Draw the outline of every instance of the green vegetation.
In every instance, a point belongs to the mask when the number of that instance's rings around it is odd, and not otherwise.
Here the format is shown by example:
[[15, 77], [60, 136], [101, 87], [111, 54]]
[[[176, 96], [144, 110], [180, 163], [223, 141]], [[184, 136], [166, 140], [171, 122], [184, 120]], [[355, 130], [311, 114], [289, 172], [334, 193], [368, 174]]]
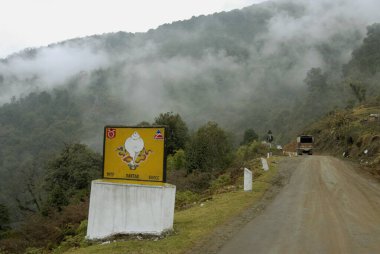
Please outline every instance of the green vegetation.
[[372, 77], [377, 73], [380, 72], [380, 53], [378, 47], [380, 40], [380, 24], [374, 24], [369, 26], [367, 30], [367, 36], [364, 40], [362, 46], [353, 51], [352, 55], [353, 57], [349, 63], [345, 67], [345, 72], [346, 76], [350, 76], [354, 75], [355, 76], [359, 75], [363, 76]]
[[380, 103], [377, 104], [369, 104], [349, 109], [332, 112], [328, 115], [310, 126], [305, 132], [314, 135], [316, 139], [316, 145], [319, 150], [331, 153], [341, 157], [348, 157], [357, 160], [362, 164], [371, 168], [373, 173], [379, 177], [380, 177], [380, 117], [371, 117], [371, 114], [380, 114]]
[[246, 145], [253, 142], [253, 141], [257, 141], [259, 140], [259, 136], [258, 135], [254, 130], [250, 128], [251, 129], [247, 129], [244, 133], [243, 140], [241, 143], [241, 145]]
[[173, 114], [172, 112], [168, 112], [164, 114], [161, 113], [158, 117], [156, 117], [153, 125], [163, 125], [167, 126], [167, 153], [172, 154], [178, 150], [184, 148], [186, 143], [188, 139], [188, 129], [186, 123], [184, 122], [179, 114]]
[[168, 155], [167, 160], [167, 170], [171, 171], [172, 170], [176, 170], [185, 169], [186, 164], [185, 151], [182, 149], [180, 149], [176, 151], [175, 152], [173, 155]]
[[[266, 147], [260, 144], [258, 136], [263, 137], [269, 129], [273, 130], [276, 142], [286, 142], [322, 116], [328, 116], [307, 130], [317, 136], [318, 146], [324, 150], [332, 150], [359, 159], [365, 165], [379, 165], [379, 128], [368, 119], [369, 113], [379, 113], [380, 93], [380, 52], [379, 48], [380, 24], [371, 24], [364, 35], [363, 20], [374, 22], [364, 14], [357, 18], [342, 11], [339, 4], [320, 5], [318, 1], [312, 3], [280, 1], [263, 3], [239, 10], [210, 15], [165, 25], [145, 33], [132, 34], [120, 32], [75, 39], [37, 49], [29, 49], [0, 60], [0, 215], [1, 246], [15, 253], [23, 252], [29, 247], [30, 252], [51, 251], [63, 242], [69, 246], [79, 244], [77, 231], [83, 232], [83, 221], [87, 215], [88, 186], [91, 180], [99, 176], [102, 158], [95, 151], [101, 151], [104, 125], [111, 124], [147, 126], [151, 124], [168, 125], [168, 181], [178, 186], [178, 209], [186, 209], [213, 193], [223, 192], [238, 180], [240, 167], [254, 167], [252, 159], [266, 153]], [[72, 64], [46, 66], [46, 62], [59, 63], [56, 52], [74, 59]], [[316, 17], [310, 6], [315, 4], [322, 10]], [[290, 21], [300, 29], [286, 30]], [[313, 18], [324, 22], [304, 22]], [[330, 32], [325, 32], [326, 23]]]
[[231, 143], [228, 138], [225, 132], [215, 123], [210, 122], [200, 128], [199, 128], [197, 132], [192, 136], [186, 149], [186, 166], [187, 170], [191, 173], [195, 170], [206, 171], [221, 170], [227, 167], [231, 161]]
[[[66, 145], [58, 156], [47, 163], [45, 168], [46, 176], [43, 180], [43, 187], [39, 193], [38, 203], [40, 208], [40, 212], [29, 213], [24, 219], [19, 227], [12, 229], [6, 226], [9, 221], [9, 214], [5, 206], [0, 206], [0, 231], [4, 231], [5, 236], [0, 242], [0, 252], [3, 250], [10, 253], [23, 253], [26, 251], [38, 253], [46, 252], [55, 248], [63, 241], [68, 246], [71, 238], [78, 239], [77, 233], [83, 229], [82, 221], [87, 218], [88, 209], [89, 185], [92, 180], [100, 177], [102, 166], [102, 157], [84, 145], [80, 144], [73, 144], [71, 145]], [[74, 244], [79, 244], [74, 240]]]
[[63, 148], [65, 143], [69, 143], [77, 141], [80, 135], [81, 122], [80, 120], [81, 116], [77, 105], [67, 91], [63, 90], [56, 90], [51, 93], [44, 92], [38, 93], [32, 93], [24, 98], [13, 101], [0, 107], [0, 145], [2, 148], [0, 154], [0, 172], [2, 176], [0, 179], [0, 203], [5, 204], [12, 213], [10, 215], [12, 221], [17, 221], [32, 213], [41, 211], [43, 196], [43, 184], [45, 173], [45, 164]]
[[5, 231], [8, 227], [8, 225], [10, 221], [9, 212], [6, 206], [0, 204], [0, 238], [1, 240], [1, 235], [2, 231]]
[[367, 103], [375, 100], [380, 101], [378, 99], [380, 95], [379, 77], [380, 69], [380, 53], [378, 49], [378, 45], [380, 40], [380, 24], [373, 24], [367, 28], [367, 36], [364, 40], [362, 45], [352, 52], [352, 58], [348, 64], [344, 68], [344, 73], [346, 81], [350, 86], [352, 92], [359, 103]]
[[87, 198], [89, 194], [91, 180], [100, 178], [102, 170], [103, 162], [101, 155], [95, 153], [82, 144], [73, 144], [65, 147], [57, 158], [50, 162], [47, 168], [47, 176], [45, 180], [45, 189], [47, 193], [46, 203], [44, 205], [44, 213], [48, 213], [48, 210], [55, 209], [61, 210], [63, 206], [67, 206], [73, 198], [79, 200]]
[[[254, 170], [261, 171], [262, 175], [253, 182], [253, 192], [244, 192], [241, 186], [236, 186], [235, 190], [220, 194], [212, 195], [212, 198], [202, 202], [196, 202], [194, 197], [191, 201], [196, 203], [192, 208], [175, 212], [174, 231], [163, 239], [155, 238], [144, 240], [135, 239], [118, 241], [103, 245], [96, 244], [85, 248], [75, 249], [68, 252], [69, 253], [129, 253], [169, 253], [173, 254], [188, 251], [193, 247], [206, 239], [212, 233], [214, 229], [240, 213], [247, 208], [251, 206], [260, 199], [265, 192], [271, 185], [272, 180], [277, 172], [276, 168], [271, 167], [270, 171], [264, 173], [259, 169]], [[242, 183], [242, 177], [238, 180]], [[219, 188], [226, 185], [222, 184]]]
[[[345, 108], [331, 111], [325, 116], [308, 127], [304, 132], [313, 134], [316, 138], [316, 144], [319, 149], [340, 156], [352, 158], [361, 162], [362, 164], [370, 167], [375, 175], [380, 175], [380, 144], [379, 140], [380, 130], [380, 121], [376, 115], [380, 112], [380, 95], [379, 76], [380, 70], [379, 66], [380, 61], [378, 45], [380, 40], [380, 24], [375, 24], [367, 28], [367, 36], [364, 40], [362, 45], [352, 52], [352, 58], [349, 63], [345, 66], [344, 71], [345, 80], [341, 83], [347, 87], [347, 91], [350, 97]], [[315, 71], [315, 76], [321, 77], [319, 72]], [[376, 116], [371, 117], [371, 113]], [[319, 84], [324, 83], [320, 80]]]
[[[21, 226], [14, 229], [4, 227], [8, 222], [6, 209], [1, 209], [5, 221], [1, 221], [5, 232], [4, 237], [0, 242], [3, 252], [22, 253], [26, 251], [32, 253], [55, 251], [60, 252], [72, 247], [89, 245], [84, 239], [84, 221], [87, 217], [89, 189], [91, 180], [99, 178], [102, 166], [102, 159], [100, 155], [82, 144], [65, 144], [59, 153], [42, 165], [43, 178], [37, 178], [40, 185], [38, 192], [31, 192], [31, 196], [39, 210], [25, 215]], [[174, 145], [172, 149], [177, 148], [168, 157], [168, 181], [177, 186], [176, 209], [181, 210], [191, 209], [194, 205], [212, 199], [214, 194], [237, 190], [236, 182], [241, 181], [241, 166], [260, 155], [268, 148], [256, 142], [241, 147], [237, 152], [233, 147], [228, 133], [213, 122], [207, 123], [186, 139], [188, 143], [181, 149], [175, 137], [186, 137], [187, 127], [178, 114], [166, 113], [159, 116], [155, 124], [176, 123], [169, 130]], [[244, 157], [240, 155], [245, 148]], [[32, 188], [35, 182], [31, 182]]]
[[192, 206], [195, 204], [201, 199], [201, 195], [199, 193], [193, 192], [189, 190], [184, 190], [186, 191], [177, 191], [176, 194], [176, 199], [175, 203], [176, 209], [182, 209], [190, 207], [188, 206]]
[[[135, 33], [117, 32], [74, 39], [36, 49], [27, 49], [0, 61], [0, 103], [26, 97], [30, 91], [45, 91], [50, 94], [54, 88], [68, 90], [79, 109], [84, 130], [79, 140], [100, 151], [101, 139], [97, 139], [104, 125], [109, 123], [131, 125], [143, 121], [154, 122], [157, 115], [163, 111], [174, 111], [180, 114], [192, 130], [209, 121], [213, 121], [242, 137], [245, 129], [253, 128], [260, 137], [270, 128], [277, 134], [276, 140], [283, 142], [294, 136], [289, 130], [296, 132], [336, 107], [345, 107], [349, 89], [341, 81], [342, 68], [348, 61], [347, 57], [355, 50], [354, 57], [358, 56], [347, 69], [351, 77], [358, 70], [366, 70], [370, 73], [376, 72], [377, 44], [377, 25], [370, 26], [363, 50], [358, 49], [364, 37], [364, 26], [375, 20], [371, 15], [362, 15], [356, 8], [354, 12], [345, 11], [356, 6], [354, 1], [350, 0], [342, 12], [340, 4], [325, 5], [318, 1], [311, 3], [303, 1], [290, 1], [269, 2], [251, 6], [243, 9], [192, 18], [188, 20], [163, 25], [146, 33]], [[318, 91], [312, 94], [307, 84], [303, 82], [313, 70], [318, 70], [323, 82], [318, 87], [326, 87], [327, 92]], [[60, 62], [56, 55], [68, 55], [71, 60], [65, 66], [52, 64], [47, 72], [45, 62]], [[300, 29], [286, 29], [290, 20]], [[177, 149], [169, 146], [169, 154]], [[320, 9], [319, 13], [311, 11], [315, 8]], [[314, 19], [324, 22], [307, 22]], [[281, 31], [287, 31], [285, 38]], [[317, 82], [318, 75], [312, 75]]]
[[260, 143], [256, 141], [253, 142], [239, 147], [236, 153], [236, 160], [239, 161], [246, 161], [256, 157], [256, 156], [261, 155], [261, 156], [266, 155], [267, 149], [267, 148]]

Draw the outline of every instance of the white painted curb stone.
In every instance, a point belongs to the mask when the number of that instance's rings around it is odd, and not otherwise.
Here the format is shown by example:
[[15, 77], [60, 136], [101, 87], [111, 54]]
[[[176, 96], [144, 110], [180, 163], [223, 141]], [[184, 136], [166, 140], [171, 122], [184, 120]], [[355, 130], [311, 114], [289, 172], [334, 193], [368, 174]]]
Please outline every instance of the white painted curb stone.
[[266, 159], [265, 158], [261, 158], [262, 166], [262, 167], [264, 171], [268, 171], [269, 169], [269, 167]]
[[244, 191], [252, 191], [252, 171], [248, 170], [250, 169], [244, 168]]

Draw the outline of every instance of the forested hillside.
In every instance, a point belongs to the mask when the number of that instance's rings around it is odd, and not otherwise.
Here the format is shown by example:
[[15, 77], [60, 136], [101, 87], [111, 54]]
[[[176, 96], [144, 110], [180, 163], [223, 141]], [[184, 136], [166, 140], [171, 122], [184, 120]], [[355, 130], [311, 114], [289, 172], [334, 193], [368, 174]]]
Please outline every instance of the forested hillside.
[[[42, 213], [54, 188], [49, 189], [49, 163], [73, 143], [84, 143], [96, 151], [101, 151], [103, 126], [107, 124], [135, 125], [144, 121], [152, 123], [161, 112], [174, 112], [179, 114], [187, 124], [195, 141], [200, 142], [204, 138], [195, 130], [208, 130], [203, 126], [226, 129], [232, 142], [221, 150], [227, 153], [240, 143], [245, 130], [253, 128], [262, 138], [269, 128], [273, 131], [276, 143], [287, 141], [309, 124], [332, 110], [349, 107], [369, 101], [376, 101], [379, 95], [380, 44], [380, 14], [376, 11], [380, 6], [376, 1], [366, 0], [359, 3], [353, 0], [327, 1], [280, 0], [255, 5], [239, 10], [198, 17], [161, 26], [157, 29], [135, 34], [120, 32], [74, 39], [35, 49], [27, 49], [0, 60], [0, 175], [0, 208], [5, 207], [11, 212], [10, 220], [17, 223], [29, 213]], [[194, 164], [185, 165], [189, 171], [210, 165]], [[199, 154], [194, 153], [186, 158], [198, 158]], [[228, 157], [220, 166], [229, 165]], [[218, 123], [219, 127], [215, 123], [207, 125], [209, 121]]]
[[[12, 96], [25, 97], [32, 91], [50, 91], [55, 88], [65, 88], [78, 95], [78, 100], [86, 98], [88, 93], [98, 94], [93, 103], [97, 110], [101, 110], [102, 122], [98, 121], [100, 126], [107, 122], [130, 124], [146, 120], [150, 121], [160, 112], [174, 111], [181, 114], [191, 127], [196, 127], [212, 119], [232, 131], [242, 134], [244, 127], [251, 126], [263, 133], [270, 127], [286, 141], [286, 130], [304, 123], [299, 117], [288, 120], [311, 93], [304, 81], [311, 68], [320, 68], [320, 73], [330, 89], [336, 92], [328, 105], [316, 109], [309, 118], [319, 116], [333, 106], [343, 106], [346, 102], [339, 83], [342, 66], [349, 61], [352, 50], [359, 46], [365, 35], [366, 27], [379, 19], [380, 15], [369, 11], [377, 7], [372, 1], [365, 1], [358, 7], [355, 1], [349, 0], [336, 2], [320, 1], [316, 3], [301, 0], [267, 2], [238, 10], [193, 18], [189, 20], [167, 24], [146, 33], [133, 34], [122, 32], [79, 38], [37, 49], [28, 49], [4, 59], [0, 65], [0, 102], [7, 103]], [[98, 126], [90, 129], [96, 133], [84, 141], [99, 147], [100, 142]], [[86, 107], [82, 116], [93, 115], [94, 107]], [[316, 72], [310, 78], [319, 78]], [[95, 125], [90, 120], [85, 123]]]
[[380, 24], [376, 24], [368, 27], [368, 35], [364, 40], [362, 45], [353, 51], [352, 58], [344, 67], [344, 82], [349, 88], [354, 96], [352, 101], [348, 103], [344, 109], [338, 109], [331, 112], [319, 120], [308, 126], [304, 132], [309, 133], [314, 135], [316, 139], [316, 145], [320, 152], [326, 152], [343, 157], [352, 158], [368, 168], [376, 177], [380, 177], [380, 52], [379, 48], [380, 44]]

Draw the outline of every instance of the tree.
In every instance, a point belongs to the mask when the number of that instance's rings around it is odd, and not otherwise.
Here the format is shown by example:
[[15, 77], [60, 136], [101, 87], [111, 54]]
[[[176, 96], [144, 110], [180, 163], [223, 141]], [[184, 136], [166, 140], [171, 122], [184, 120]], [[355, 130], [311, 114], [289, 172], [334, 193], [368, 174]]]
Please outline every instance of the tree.
[[58, 157], [50, 162], [47, 170], [48, 174], [45, 181], [48, 194], [46, 205], [61, 210], [62, 206], [68, 205], [72, 197], [76, 195], [87, 195], [88, 193], [91, 181], [100, 177], [102, 169], [102, 156], [94, 152], [82, 144], [65, 145], [66, 146]]
[[181, 149], [180, 149], [176, 151], [174, 155], [169, 155], [167, 159], [167, 166], [168, 170], [179, 170], [185, 168], [186, 163], [185, 158], [185, 151]]
[[343, 71], [346, 81], [346, 83], [349, 87], [356, 100], [361, 103], [376, 97], [376, 95], [380, 94], [380, 89], [378, 75], [380, 71], [380, 52], [379, 48], [380, 40], [380, 24], [374, 24], [367, 27], [367, 37], [363, 41], [362, 45], [353, 51], [351, 60], [344, 66]]
[[245, 145], [250, 143], [254, 141], [254, 140], [258, 140], [258, 135], [254, 130], [250, 128], [250, 129], [245, 130], [243, 140], [241, 144], [241, 145]]
[[361, 103], [366, 100], [366, 87], [363, 85], [359, 83], [350, 83], [349, 85], [351, 89], [352, 92], [357, 100]]
[[217, 124], [213, 122], [209, 122], [204, 126], [198, 129], [198, 130], [191, 138], [186, 150], [186, 167], [189, 173], [195, 170], [206, 171], [219, 170], [224, 169], [230, 163], [231, 159], [230, 155], [231, 149], [231, 144], [226, 134]]
[[327, 74], [322, 72], [321, 68], [312, 68], [307, 72], [307, 76], [304, 80], [308, 92], [307, 97], [304, 98], [303, 105], [298, 105], [301, 107], [300, 112], [303, 116], [304, 120], [308, 121], [311, 119], [315, 119], [328, 112], [329, 109], [331, 109], [332, 105], [336, 104], [336, 97], [333, 93], [333, 87], [327, 83]]
[[151, 126], [149, 122], [145, 121], [143, 121], [139, 123], [135, 126], [143, 127], [147, 127]]
[[351, 73], [358, 71], [369, 76], [375, 75], [376, 73], [380, 71], [380, 52], [379, 48], [380, 38], [380, 24], [377, 23], [367, 27], [367, 36], [364, 40], [362, 45], [352, 52], [352, 58], [349, 63], [345, 66], [344, 71], [347, 77]]
[[188, 129], [185, 123], [182, 119], [179, 114], [175, 114], [172, 112], [165, 113], [161, 113], [155, 120], [154, 125], [163, 125], [167, 126], [166, 133], [167, 139], [167, 154], [173, 154], [179, 149], [183, 149], [188, 139]]
[[31, 213], [40, 212], [45, 194], [43, 187], [46, 166], [46, 162], [61, 151], [65, 143], [72, 142], [81, 138], [83, 133], [82, 124], [82, 115], [79, 113], [80, 109], [75, 102], [75, 97], [71, 95], [69, 91], [64, 89], [57, 89], [50, 92], [34, 92], [17, 99], [10, 103], [2, 105], [0, 109], [0, 169], [1, 173], [4, 177], [0, 178], [0, 193], [1, 199], [10, 211], [12, 211], [11, 216], [12, 223], [17, 222], [22, 220]]
[[18, 170], [19, 174], [19, 179], [20, 183], [24, 186], [24, 190], [18, 193], [17, 192], [16, 200], [18, 207], [21, 211], [29, 213], [32, 212], [41, 212], [41, 196], [43, 193], [43, 189], [41, 186], [41, 182], [43, 182], [43, 171], [37, 160], [25, 160], [25, 162], [21, 164]]
[[311, 68], [307, 73], [307, 75], [304, 81], [310, 93], [311, 93], [318, 96], [326, 92], [327, 86], [327, 75], [323, 73], [321, 69], [319, 68]]
[[7, 226], [10, 221], [9, 211], [8, 210], [6, 206], [2, 204], [0, 204], [0, 232], [8, 228], [7, 227]]

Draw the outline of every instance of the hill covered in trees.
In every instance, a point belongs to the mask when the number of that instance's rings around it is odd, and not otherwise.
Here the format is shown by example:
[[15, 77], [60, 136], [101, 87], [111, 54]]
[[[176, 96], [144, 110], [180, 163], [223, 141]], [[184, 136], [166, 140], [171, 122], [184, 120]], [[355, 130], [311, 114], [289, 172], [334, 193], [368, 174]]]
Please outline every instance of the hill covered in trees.
[[[99, 127], [107, 123], [132, 124], [143, 121], [151, 121], [158, 113], [174, 111], [182, 115], [191, 128], [199, 126], [210, 120], [220, 123], [223, 127], [242, 135], [245, 128], [252, 127], [261, 134], [271, 128], [282, 141], [288, 138], [287, 131], [304, 123], [295, 113], [305, 101], [315, 97], [315, 89], [309, 89], [308, 83], [322, 82], [327, 85], [320, 90], [331, 90], [332, 97], [322, 102], [327, 106], [317, 107], [318, 98], [310, 100], [309, 105], [315, 106], [311, 112], [302, 112], [310, 121], [336, 106], [345, 106], [349, 93], [341, 93], [347, 88], [340, 86], [342, 67], [349, 62], [352, 51], [359, 47], [366, 33], [366, 26], [380, 20], [380, 15], [372, 11], [378, 7], [376, 2], [366, 0], [359, 4], [352, 0], [330, 2], [323, 0], [314, 2], [298, 0], [281, 0], [254, 5], [243, 9], [203, 16], [163, 25], [154, 30], [135, 34], [120, 32], [73, 39], [41, 48], [25, 50], [2, 60], [0, 64], [0, 103], [9, 103], [13, 95], [18, 98], [27, 96], [30, 92], [66, 89], [77, 96], [78, 101], [90, 99], [90, 103], [81, 109], [91, 134], [81, 140], [97, 148], [101, 142]], [[97, 124], [92, 122], [96, 113]]]
[[[211, 166], [195, 148], [205, 140], [204, 147], [209, 143], [207, 130], [216, 130], [218, 140], [233, 140], [221, 149], [225, 154], [219, 166], [224, 167], [233, 161], [227, 155], [240, 143], [245, 129], [262, 137], [268, 129], [272, 130], [277, 142], [287, 141], [310, 123], [336, 108], [350, 108], [357, 104], [379, 100], [380, 43], [380, 16], [377, 2], [368, 0], [357, 3], [353, 0], [325, 1], [280, 0], [255, 5], [239, 10], [198, 17], [161, 26], [157, 29], [135, 34], [120, 32], [73, 39], [41, 48], [25, 50], [0, 60], [0, 174], [0, 209], [11, 211], [11, 221], [15, 223], [31, 213], [43, 213], [48, 200], [57, 205], [69, 203], [72, 197], [57, 198], [53, 193], [62, 193], [62, 189], [55, 189], [47, 179], [51, 159], [61, 156], [65, 148], [80, 142], [97, 151], [101, 150], [103, 126], [107, 124], [131, 125], [157, 122], [163, 124], [157, 116], [163, 112], [177, 112], [187, 124], [176, 126], [192, 139], [171, 148], [173, 167], [186, 168], [190, 172], [201, 168], [207, 171]], [[99, 157], [83, 148], [82, 152], [96, 164]], [[218, 149], [210, 149], [208, 156], [213, 156]], [[195, 152], [184, 154], [182, 148], [187, 148]], [[87, 180], [97, 174], [89, 172]], [[227, 130], [229, 134], [220, 132], [220, 128]]]

